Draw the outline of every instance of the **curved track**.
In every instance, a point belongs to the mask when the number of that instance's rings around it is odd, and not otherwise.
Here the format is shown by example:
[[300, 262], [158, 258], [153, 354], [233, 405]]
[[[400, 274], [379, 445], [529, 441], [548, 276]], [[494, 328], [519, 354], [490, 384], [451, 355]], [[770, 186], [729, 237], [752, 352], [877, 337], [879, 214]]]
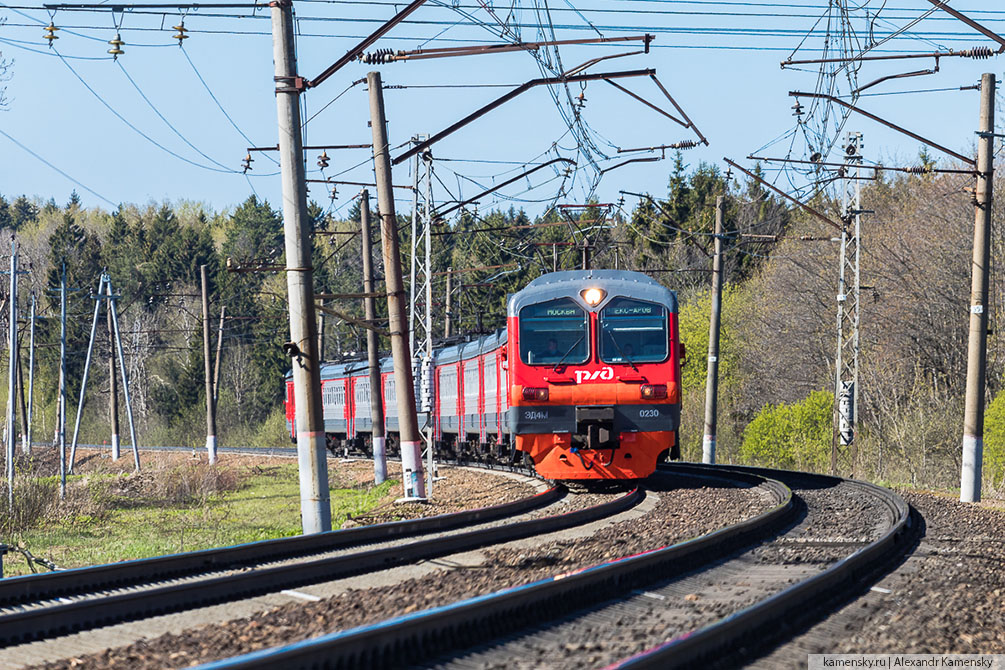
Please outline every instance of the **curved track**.
[[[852, 588], [906, 546], [910, 528], [909, 508], [896, 494], [872, 485], [816, 475], [755, 469], [676, 465], [663, 470], [694, 476], [724, 478], [766, 486], [775, 497], [775, 505], [761, 515], [696, 539], [442, 607], [286, 646], [210, 663], [204, 668], [315, 667], [347, 668], [360, 667], [503, 667], [517, 657], [536, 667], [679, 667], [706, 663], [709, 658], [723, 660], [725, 650], [737, 650], [786, 628], [781, 623], [821, 611], [821, 603], [841, 590]], [[687, 611], [697, 599], [715, 600], [719, 580], [730, 575], [760, 582], [743, 584], [746, 597], [724, 598], [701, 617]], [[638, 631], [649, 625], [648, 637], [650, 648], [639, 654]], [[849, 517], [843, 529], [826, 525], [835, 514]], [[653, 616], [674, 622], [653, 635]], [[702, 583], [709, 589], [702, 595], [691, 590]], [[797, 496], [775, 477], [801, 492]], [[860, 524], [861, 533], [848, 532]]]
[[[714, 662], [721, 665], [739, 664], [742, 659], [736, 655], [736, 650], [762, 648], [771, 642], [781, 639], [800, 622], [811, 618], [813, 612], [825, 612], [827, 604], [871, 579], [883, 566], [895, 560], [910, 544], [913, 527], [910, 506], [896, 493], [869, 483], [801, 473], [787, 473], [757, 468], [741, 468], [746, 471], [778, 475], [792, 483], [803, 481], [812, 486], [831, 480], [873, 498], [877, 504], [875, 510], [889, 522], [870, 543], [844, 540], [813, 540], [802, 542], [808, 547], [811, 543], [840, 551], [841, 547], [855, 550], [832, 558], [816, 557], [817, 561], [829, 563], [827, 567], [713, 623], [680, 633], [671, 640], [608, 666], [609, 670], [653, 668], [708, 667]], [[723, 650], [733, 650], [732, 656]]]
[[303, 667], [393, 667], [495, 637], [533, 622], [553, 618], [619, 595], [651, 580], [654, 575], [680, 574], [702, 564], [717, 552], [728, 552], [784, 525], [795, 513], [791, 491], [782, 484], [752, 473], [711, 471], [680, 465], [674, 471], [688, 477], [699, 477], [742, 486], [762, 486], [768, 490], [774, 501], [768, 510], [752, 518], [692, 540], [502, 591], [379, 623], [329, 635], [288, 646], [212, 663], [206, 668]]
[[[457, 552], [579, 525], [620, 512], [640, 502], [645, 495], [638, 489], [604, 504], [557, 515], [503, 523], [498, 520], [538, 509], [558, 499], [564, 491], [556, 487], [533, 497], [503, 505], [409, 521], [405, 521], [142, 560], [0, 580], [0, 645], [54, 636], [123, 621], [206, 605], [387, 568]], [[417, 535], [432, 535], [423, 539], [404, 541]], [[383, 545], [375, 548], [359, 548], [379, 542]]]

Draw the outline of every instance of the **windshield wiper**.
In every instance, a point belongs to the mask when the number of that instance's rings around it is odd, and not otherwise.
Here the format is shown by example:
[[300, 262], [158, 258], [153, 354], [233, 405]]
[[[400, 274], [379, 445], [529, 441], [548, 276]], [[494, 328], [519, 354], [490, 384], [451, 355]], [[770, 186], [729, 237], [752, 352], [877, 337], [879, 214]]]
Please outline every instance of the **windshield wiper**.
[[565, 353], [553, 367], [553, 371], [557, 372], [559, 367], [561, 366], [567, 356], [577, 347], [579, 343], [583, 341], [585, 335], [581, 335]]
[[640, 372], [636, 366], [631, 359], [623, 350], [612, 333], [611, 336], [611, 340], [615, 345], [624, 360], [637, 372]]

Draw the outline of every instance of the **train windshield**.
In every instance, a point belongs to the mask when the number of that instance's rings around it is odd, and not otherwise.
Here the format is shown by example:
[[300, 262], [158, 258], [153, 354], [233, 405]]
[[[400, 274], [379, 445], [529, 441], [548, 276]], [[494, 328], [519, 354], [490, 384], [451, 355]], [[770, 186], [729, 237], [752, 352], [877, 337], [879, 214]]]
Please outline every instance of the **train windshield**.
[[600, 312], [600, 357], [603, 362], [628, 364], [662, 362], [668, 357], [667, 315], [665, 307], [659, 304], [620, 297], [614, 297]]
[[519, 318], [520, 357], [524, 363], [536, 365], [581, 364], [589, 359], [589, 324], [586, 312], [568, 297], [523, 307], [520, 311]]

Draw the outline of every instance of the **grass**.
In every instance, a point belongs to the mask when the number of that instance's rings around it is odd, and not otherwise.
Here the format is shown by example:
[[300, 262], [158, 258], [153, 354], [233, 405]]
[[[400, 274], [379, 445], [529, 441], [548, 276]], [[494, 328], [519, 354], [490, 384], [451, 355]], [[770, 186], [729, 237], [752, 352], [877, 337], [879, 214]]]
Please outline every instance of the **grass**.
[[[209, 466], [184, 465], [142, 475], [146, 480], [141, 488], [123, 486], [136, 476], [111, 473], [95, 473], [71, 478], [70, 486], [85, 487], [96, 504], [19, 533], [18, 544], [64, 568], [140, 558], [296, 535], [301, 531], [298, 475], [296, 463], [233, 466], [238, 478], [228, 478], [227, 486], [236, 490], [211, 491], [203, 494], [179, 483], [191, 471], [203, 479]], [[388, 481], [377, 487], [353, 481], [340, 481], [339, 474], [331, 473], [332, 528], [339, 528], [348, 518], [365, 514], [387, 500], [396, 482]], [[30, 569], [17, 553], [10, 553], [5, 562], [5, 576], [29, 573]]]

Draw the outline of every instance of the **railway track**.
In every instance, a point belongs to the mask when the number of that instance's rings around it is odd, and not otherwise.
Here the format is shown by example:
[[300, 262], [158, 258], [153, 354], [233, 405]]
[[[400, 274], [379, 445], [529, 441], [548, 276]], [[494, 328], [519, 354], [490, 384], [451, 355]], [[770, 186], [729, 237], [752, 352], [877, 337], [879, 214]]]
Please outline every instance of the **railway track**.
[[562, 487], [554, 487], [542, 493], [507, 504], [414, 520], [387, 523], [307, 536], [251, 543], [237, 546], [0, 580], [0, 646], [57, 636], [119, 622], [193, 608], [374, 571], [583, 524], [626, 510], [645, 498], [638, 488], [599, 505], [551, 516], [537, 516], [566, 494]]
[[335, 668], [408, 667], [467, 668], [505, 667], [517, 659], [532, 667], [666, 668], [705, 665], [712, 659], [726, 666], [742, 664], [743, 658], [724, 655], [724, 650], [743, 650], [784, 635], [797, 620], [821, 614], [830, 598], [854, 589], [909, 543], [910, 509], [895, 493], [868, 484], [815, 475], [753, 469], [675, 465], [668, 472], [691, 477], [722, 478], [770, 490], [775, 503], [757, 516], [698, 538], [520, 586], [305, 641], [206, 664], [202, 668], [325, 667]]

